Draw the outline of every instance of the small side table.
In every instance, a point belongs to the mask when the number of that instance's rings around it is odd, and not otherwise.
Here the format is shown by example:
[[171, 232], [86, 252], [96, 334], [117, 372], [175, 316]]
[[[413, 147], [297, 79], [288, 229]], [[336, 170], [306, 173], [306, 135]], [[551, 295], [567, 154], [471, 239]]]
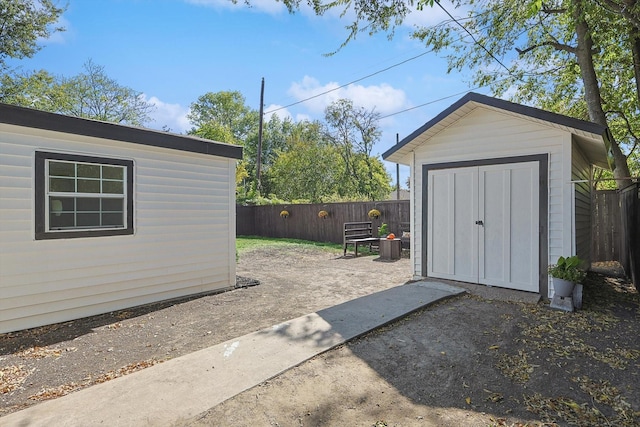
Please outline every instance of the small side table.
[[391, 239], [381, 238], [379, 244], [380, 258], [384, 260], [397, 260], [401, 258], [401, 253], [402, 247], [400, 238]]

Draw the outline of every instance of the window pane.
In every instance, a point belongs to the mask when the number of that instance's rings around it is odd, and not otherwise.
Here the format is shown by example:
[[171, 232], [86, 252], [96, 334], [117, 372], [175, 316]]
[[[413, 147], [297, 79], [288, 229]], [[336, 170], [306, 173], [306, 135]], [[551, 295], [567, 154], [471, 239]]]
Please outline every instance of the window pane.
[[76, 215], [77, 227], [100, 227], [100, 213], [79, 213]]
[[51, 161], [49, 164], [49, 176], [62, 176], [75, 177], [75, 164], [71, 163], [55, 162]]
[[59, 214], [63, 212], [71, 213], [75, 211], [75, 199], [67, 197], [49, 197], [49, 209], [52, 214]]
[[78, 179], [78, 187], [77, 191], [81, 193], [100, 193], [100, 180]]
[[51, 212], [50, 219], [50, 223], [49, 225], [52, 230], [64, 228], [70, 228], [74, 227], [74, 213], [63, 213], [58, 216], [52, 213]]
[[49, 185], [49, 192], [75, 192], [75, 180], [72, 178], [50, 178]]
[[104, 179], [124, 180], [123, 175], [124, 168], [120, 167], [104, 166], [102, 166], [102, 174], [103, 179]]
[[122, 199], [102, 199], [102, 211], [105, 212], [123, 212], [124, 210], [124, 200]]
[[124, 227], [124, 221], [123, 214], [121, 213], [103, 213], [102, 216], [102, 222], [103, 226], [120, 226]]
[[81, 177], [100, 178], [100, 165], [88, 164], [78, 164], [77, 173], [77, 177]]
[[119, 181], [103, 181], [103, 193], [114, 194], [124, 194], [123, 187], [123, 182]]
[[100, 199], [96, 198], [77, 198], [77, 211], [81, 212], [85, 211], [100, 212]]

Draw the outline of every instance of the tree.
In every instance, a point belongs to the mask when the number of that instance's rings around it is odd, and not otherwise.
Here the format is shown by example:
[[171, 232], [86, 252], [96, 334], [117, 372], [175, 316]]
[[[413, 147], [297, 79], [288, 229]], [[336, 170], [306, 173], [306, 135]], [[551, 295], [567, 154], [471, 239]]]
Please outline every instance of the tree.
[[287, 147], [278, 153], [269, 171], [269, 181], [274, 194], [283, 199], [288, 200], [304, 199], [314, 203], [322, 202], [328, 196], [339, 192], [341, 170], [340, 157], [334, 148], [322, 140], [320, 127], [319, 123], [301, 122], [295, 126], [291, 133], [287, 138]]
[[390, 183], [391, 179], [384, 169], [380, 160], [371, 156], [372, 148], [382, 135], [377, 123], [380, 115], [374, 111], [369, 111], [362, 107], [355, 107], [352, 101], [345, 99], [339, 99], [325, 109], [326, 131], [326, 137], [336, 149], [342, 158], [343, 170], [342, 179], [351, 187], [353, 192], [365, 196], [370, 200], [374, 200], [385, 197], [389, 194], [391, 187]]
[[62, 114], [128, 125], [141, 126], [151, 120], [149, 115], [155, 107], [144, 99], [141, 93], [120, 84], [115, 80], [107, 76], [103, 67], [96, 65], [90, 60], [84, 64], [84, 72], [72, 77], [55, 77], [43, 70], [36, 72], [10, 75], [6, 74], [0, 76], [0, 102], [32, 108]]
[[18, 73], [10, 74], [8, 73], [0, 75], [0, 102], [15, 105], [46, 111], [56, 111], [55, 105], [57, 100], [62, 96], [60, 86], [57, 85], [56, 78], [44, 70], [31, 73]]
[[196, 102], [191, 104], [188, 118], [194, 126], [189, 133], [194, 135], [202, 127], [212, 123], [230, 130], [234, 137], [234, 143], [239, 144], [243, 144], [246, 139], [251, 133], [256, 131], [259, 123], [257, 112], [245, 105], [245, 98], [239, 91], [222, 91], [215, 93], [209, 92], [199, 97]]
[[[452, 49], [454, 53], [448, 57], [452, 69], [475, 68], [475, 84], [489, 85], [495, 93], [502, 94], [516, 88], [515, 100], [528, 102], [559, 113], [568, 114], [610, 127], [615, 132], [611, 147], [615, 168], [613, 173], [619, 184], [624, 185], [624, 179], [630, 175], [626, 157], [621, 148], [626, 147], [628, 140], [612, 123], [620, 113], [637, 123], [638, 109], [634, 108], [623, 111], [619, 108], [608, 108], [619, 105], [620, 98], [637, 100], [635, 84], [629, 85], [634, 79], [620, 79], [626, 64], [631, 64], [631, 49], [627, 31], [620, 32], [621, 27], [629, 26], [617, 14], [609, 12], [597, 3], [580, 0], [562, 0], [552, 3], [492, 0], [482, 4], [482, 9], [476, 8], [470, 10], [468, 19], [447, 23], [439, 27], [422, 29], [414, 35], [437, 50]], [[468, 43], [468, 34], [474, 34], [474, 44]], [[615, 80], [616, 84], [608, 84]]]
[[[514, 0], [458, 0], [453, 3], [469, 10], [467, 19], [452, 19], [438, 26], [415, 29], [413, 36], [448, 57], [450, 70], [475, 69], [474, 84], [489, 85], [495, 94], [502, 95], [515, 92], [511, 99], [529, 102], [537, 106], [609, 126], [614, 136], [611, 149], [615, 163], [614, 175], [623, 186], [623, 178], [630, 175], [627, 161], [638, 147], [640, 99], [640, 4], [637, 0], [602, 0], [594, 2], [583, 0], [528, 1]], [[442, 5], [432, 0], [337, 0], [325, 3], [318, 0], [306, 0], [318, 15], [340, 6], [344, 15], [351, 10], [353, 18], [345, 44], [364, 31], [370, 34], [384, 30], [392, 36], [395, 28], [402, 23], [409, 13], [424, 13], [424, 6]], [[291, 12], [300, 7], [302, 0], [283, 0]]]
[[50, 0], [0, 0], [0, 70], [6, 68], [5, 62], [7, 58], [15, 58], [19, 59], [33, 56], [40, 48], [37, 44], [38, 39], [47, 39], [53, 32], [64, 31], [63, 27], [53, 25], [64, 11], [65, 7], [58, 7]]
[[107, 76], [103, 68], [89, 60], [83, 66], [84, 72], [70, 78], [61, 78], [59, 83], [62, 95], [54, 107], [57, 113], [128, 125], [140, 126], [151, 120], [150, 113], [156, 108], [144, 99], [142, 93], [128, 87], [120, 85], [117, 81]]

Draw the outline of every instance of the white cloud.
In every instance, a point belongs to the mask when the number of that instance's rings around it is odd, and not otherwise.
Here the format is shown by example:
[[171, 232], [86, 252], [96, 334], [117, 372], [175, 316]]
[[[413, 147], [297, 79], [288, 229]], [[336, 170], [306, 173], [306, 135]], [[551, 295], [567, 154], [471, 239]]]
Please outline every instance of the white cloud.
[[[450, 18], [447, 14], [438, 4], [434, 3], [433, 7], [425, 6], [422, 10], [418, 10], [414, 7], [404, 20], [403, 25], [411, 27], [416, 27], [433, 26], [445, 21], [450, 20]], [[444, 9], [445, 9], [457, 19], [462, 18], [467, 15], [464, 9], [455, 7], [450, 0], [442, 0], [440, 3]]]
[[201, 6], [211, 7], [216, 9], [233, 10], [252, 10], [258, 12], [262, 12], [273, 15], [279, 14], [286, 11], [286, 7], [281, 2], [272, 0], [251, 0], [251, 7], [248, 6], [241, 0], [235, 3], [230, 0], [184, 0], [188, 3]]
[[60, 31], [52, 32], [48, 38], [38, 38], [38, 42], [42, 44], [62, 44], [66, 43], [67, 39], [72, 38], [74, 34], [74, 31], [70, 23], [64, 16], [60, 16], [56, 22], [56, 23], [52, 25], [52, 28], [62, 27], [65, 31]]
[[187, 116], [189, 109], [178, 104], [174, 104], [166, 103], [154, 96], [147, 99], [147, 95], [142, 94], [145, 101], [155, 106], [155, 110], [150, 114], [153, 120], [153, 122], [147, 124], [149, 127], [160, 130], [164, 128], [169, 128], [172, 133], [184, 133], [191, 129], [191, 126]]
[[310, 99], [303, 104], [310, 112], [318, 114], [323, 113], [325, 108], [333, 102], [339, 99], [349, 99], [357, 106], [376, 111], [382, 115], [395, 112], [407, 106], [408, 102], [404, 91], [385, 83], [367, 86], [352, 84], [341, 88], [337, 82], [330, 82], [323, 85], [316, 79], [306, 75], [301, 82], [293, 82], [287, 93], [298, 100]]
[[284, 107], [280, 105], [276, 104], [270, 104], [264, 108], [264, 121], [269, 121], [274, 113], [282, 120], [286, 118], [293, 118], [290, 112]]

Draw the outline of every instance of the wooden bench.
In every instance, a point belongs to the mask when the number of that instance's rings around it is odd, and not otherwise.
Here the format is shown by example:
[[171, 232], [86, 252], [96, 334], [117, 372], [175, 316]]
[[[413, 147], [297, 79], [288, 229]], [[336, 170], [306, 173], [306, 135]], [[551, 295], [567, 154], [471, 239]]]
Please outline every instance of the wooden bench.
[[358, 245], [368, 245], [370, 252], [373, 245], [378, 246], [379, 242], [379, 238], [373, 237], [373, 231], [372, 222], [350, 222], [348, 223], [344, 223], [343, 242], [344, 255], [346, 256], [347, 246], [351, 244], [354, 248], [356, 258], [358, 254]]

